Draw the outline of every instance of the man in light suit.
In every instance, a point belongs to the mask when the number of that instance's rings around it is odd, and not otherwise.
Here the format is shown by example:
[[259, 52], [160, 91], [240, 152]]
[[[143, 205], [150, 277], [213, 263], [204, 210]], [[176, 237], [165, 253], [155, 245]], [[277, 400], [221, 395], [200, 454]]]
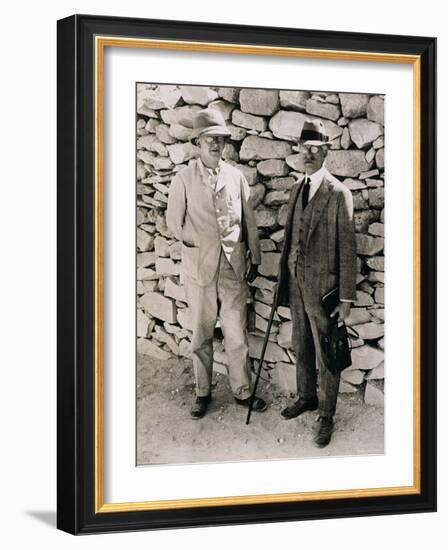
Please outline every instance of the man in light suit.
[[[204, 416], [211, 399], [211, 385], [213, 361], [213, 338], [216, 322], [219, 317], [229, 364], [228, 369], [231, 388], [237, 403], [248, 407], [252, 388], [246, 327], [246, 305], [248, 294], [246, 278], [251, 282], [256, 276], [261, 257], [257, 228], [252, 209], [248, 202], [249, 196], [249, 187], [242, 173], [221, 159], [225, 144], [230, 133], [220, 112], [215, 109], [209, 108], [198, 112], [193, 122], [193, 130], [191, 138], [199, 148], [199, 158], [191, 161], [172, 181], [168, 198], [167, 219], [168, 228], [182, 244], [182, 274], [193, 325], [192, 352], [197, 396], [190, 413], [193, 420]], [[253, 410], [261, 412], [267, 408], [265, 401], [256, 397]]]
[[315, 444], [319, 447], [327, 446], [331, 439], [340, 379], [340, 374], [332, 374], [327, 367], [328, 362], [322, 344], [322, 339], [328, 332], [331, 321], [323, 308], [322, 297], [337, 287], [339, 291], [339, 301], [330, 316], [342, 320], [348, 316], [351, 302], [356, 301], [356, 248], [353, 217], [353, 204], [351, 192], [325, 169], [325, 160], [328, 150], [328, 137], [321, 122], [307, 120], [303, 125], [298, 144], [305, 174], [291, 193], [288, 216], [285, 228], [285, 241], [281, 259], [278, 292], [278, 305], [290, 305], [293, 325], [292, 340], [295, 353], [298, 394], [299, 399], [280, 413], [285, 419], [295, 418], [306, 411], [318, 410], [319, 427], [314, 439]]

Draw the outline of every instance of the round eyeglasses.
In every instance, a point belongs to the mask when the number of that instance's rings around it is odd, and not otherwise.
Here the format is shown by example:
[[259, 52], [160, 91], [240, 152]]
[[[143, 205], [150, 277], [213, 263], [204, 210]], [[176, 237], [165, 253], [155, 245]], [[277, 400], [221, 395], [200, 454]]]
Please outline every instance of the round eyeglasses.
[[313, 154], [317, 154], [321, 149], [320, 146], [315, 145], [297, 144], [297, 149], [302, 153], [309, 152]]
[[225, 136], [216, 136], [211, 135], [207, 136], [203, 136], [199, 139], [202, 139], [206, 144], [210, 145], [214, 143], [223, 144], [224, 144], [226, 140]]

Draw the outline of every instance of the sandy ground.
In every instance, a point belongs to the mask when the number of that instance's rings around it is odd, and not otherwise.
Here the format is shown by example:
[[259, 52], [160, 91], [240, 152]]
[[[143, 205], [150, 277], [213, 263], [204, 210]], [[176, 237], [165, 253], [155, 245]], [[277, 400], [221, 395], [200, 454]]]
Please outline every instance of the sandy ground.
[[384, 447], [384, 422], [383, 409], [365, 405], [357, 394], [346, 394], [339, 397], [335, 422], [335, 430], [330, 445], [322, 450], [313, 445], [313, 435], [318, 425], [315, 412], [308, 412], [296, 419], [284, 420], [280, 415], [281, 408], [293, 402], [294, 398], [281, 393], [275, 387], [264, 381], [260, 383], [258, 394], [268, 401], [269, 407], [265, 413], [253, 413], [249, 425], [245, 425], [247, 410], [234, 402], [226, 376], [215, 372], [213, 399], [205, 417], [197, 421], [190, 419], [189, 410], [195, 398], [191, 361], [180, 359], [161, 361], [140, 354], [138, 358], [137, 389], [137, 465], [276, 459], [322, 456], [363, 455], [382, 454]]

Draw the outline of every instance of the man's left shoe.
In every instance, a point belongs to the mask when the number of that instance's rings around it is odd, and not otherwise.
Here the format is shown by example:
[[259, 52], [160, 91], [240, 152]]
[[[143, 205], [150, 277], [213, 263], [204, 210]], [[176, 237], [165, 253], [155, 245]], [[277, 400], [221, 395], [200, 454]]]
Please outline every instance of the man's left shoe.
[[314, 442], [317, 447], [324, 447], [328, 445], [331, 439], [332, 434], [334, 426], [334, 420], [330, 417], [319, 417], [320, 426], [318, 432], [314, 438]]
[[[264, 412], [267, 408], [268, 406], [266, 402], [261, 398], [255, 396], [253, 402], [252, 411], [257, 412]], [[249, 408], [251, 398], [250, 397], [245, 399], [241, 399], [235, 398], [236, 403], [242, 406]]]

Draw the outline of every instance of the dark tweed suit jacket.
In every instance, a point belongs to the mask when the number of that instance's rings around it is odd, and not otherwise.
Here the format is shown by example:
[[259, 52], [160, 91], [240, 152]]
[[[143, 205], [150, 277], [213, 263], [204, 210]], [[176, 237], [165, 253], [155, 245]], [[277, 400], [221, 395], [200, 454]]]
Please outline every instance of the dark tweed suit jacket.
[[[350, 190], [327, 171], [326, 172], [320, 186], [312, 200], [316, 201], [307, 237], [304, 261], [304, 272], [300, 273], [299, 279], [304, 281], [302, 292], [306, 311], [313, 315], [323, 314], [321, 299], [327, 292], [339, 286], [339, 299], [356, 301], [356, 276], [357, 272], [355, 235], [353, 217], [353, 202]], [[288, 257], [290, 249], [293, 213], [303, 183], [303, 179], [293, 188], [289, 202], [289, 210], [285, 230], [285, 241], [280, 263], [280, 271], [278, 291], [278, 305], [289, 305], [288, 287], [289, 283]]]

